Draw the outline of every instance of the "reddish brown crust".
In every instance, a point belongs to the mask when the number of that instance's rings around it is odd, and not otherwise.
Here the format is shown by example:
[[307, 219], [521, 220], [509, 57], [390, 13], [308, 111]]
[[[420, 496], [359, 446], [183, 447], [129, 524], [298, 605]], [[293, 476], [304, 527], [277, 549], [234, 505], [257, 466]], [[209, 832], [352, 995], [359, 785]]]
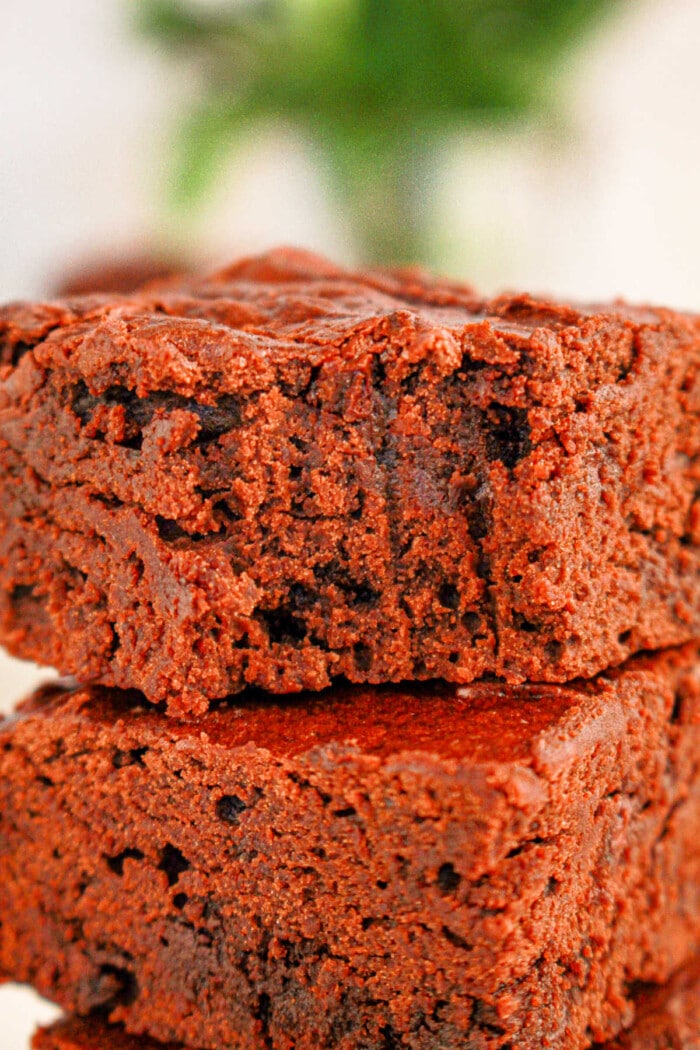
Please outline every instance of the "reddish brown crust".
[[0, 343], [6, 364], [0, 378], [0, 639], [14, 653], [105, 684], [139, 688], [153, 701], [167, 700], [174, 713], [203, 711], [208, 701], [252, 684], [274, 693], [323, 688], [335, 677], [371, 682], [441, 678], [462, 683], [491, 672], [510, 680], [568, 680], [620, 662], [632, 652], [684, 642], [699, 632], [700, 330], [697, 320], [658, 309], [577, 308], [515, 296], [485, 302], [467, 289], [430, 280], [420, 273], [352, 275], [301, 253], [281, 252], [238, 264], [208, 279], [165, 282], [128, 298], [99, 297], [0, 309]]
[[99, 1008], [134, 1032], [205, 1048], [288, 1050], [452, 1050], [456, 1047], [581, 1050], [591, 1038], [608, 1039], [632, 1019], [631, 981], [665, 981], [700, 945], [700, 694], [697, 653], [690, 649], [634, 660], [618, 672], [572, 686], [481, 686], [341, 691], [274, 704], [268, 698], [215, 708], [194, 723], [181, 722], [138, 704], [138, 697], [98, 688], [40, 694], [0, 731], [0, 972], [29, 983], [73, 1013]]
[[[700, 1043], [700, 963], [696, 961], [683, 970], [666, 986], [640, 991], [635, 999], [636, 1017], [633, 1026], [618, 1038], [598, 1050], [696, 1050]], [[128, 1036], [121, 1027], [108, 1025], [97, 1019], [71, 1018], [60, 1022], [48, 1029], [39, 1030], [34, 1037], [31, 1050], [185, 1050], [185, 1047], [166, 1047], [145, 1037]], [[266, 1050], [262, 1041], [258, 1047], [250, 1050]]]

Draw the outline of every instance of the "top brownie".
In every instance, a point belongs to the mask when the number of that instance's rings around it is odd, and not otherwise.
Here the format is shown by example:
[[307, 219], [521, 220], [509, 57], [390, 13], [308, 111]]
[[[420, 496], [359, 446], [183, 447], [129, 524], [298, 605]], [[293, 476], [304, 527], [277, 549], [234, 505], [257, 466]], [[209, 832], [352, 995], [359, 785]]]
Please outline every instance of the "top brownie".
[[335, 677], [374, 683], [437, 677], [463, 683], [489, 673], [513, 682], [587, 677], [637, 651], [680, 643], [700, 633], [700, 321], [658, 308], [564, 306], [522, 295], [485, 300], [466, 287], [431, 280], [420, 272], [351, 274], [303, 253], [279, 251], [206, 276], [153, 284], [128, 297], [93, 296], [42, 304], [14, 304], [0, 309], [0, 638], [12, 652], [88, 680], [137, 689], [179, 713], [204, 711], [209, 701], [251, 684], [276, 693], [323, 688]]

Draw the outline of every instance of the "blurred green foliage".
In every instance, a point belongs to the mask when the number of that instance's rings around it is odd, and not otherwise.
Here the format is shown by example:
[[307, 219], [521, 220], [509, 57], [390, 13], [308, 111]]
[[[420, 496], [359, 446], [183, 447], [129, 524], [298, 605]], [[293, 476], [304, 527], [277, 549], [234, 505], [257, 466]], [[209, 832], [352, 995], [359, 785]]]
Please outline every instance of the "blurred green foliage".
[[623, 0], [230, 0], [216, 5], [174, 0], [141, 0], [137, 8], [141, 30], [180, 56], [193, 60], [199, 73], [198, 95], [182, 122], [174, 165], [174, 193], [178, 202], [191, 204], [204, 194], [224, 154], [263, 121], [281, 120], [309, 134], [332, 174], [365, 256], [373, 261], [411, 261], [425, 257], [424, 207], [434, 158], [451, 132], [469, 125], [531, 119], [551, 113], [563, 60], [588, 28]]

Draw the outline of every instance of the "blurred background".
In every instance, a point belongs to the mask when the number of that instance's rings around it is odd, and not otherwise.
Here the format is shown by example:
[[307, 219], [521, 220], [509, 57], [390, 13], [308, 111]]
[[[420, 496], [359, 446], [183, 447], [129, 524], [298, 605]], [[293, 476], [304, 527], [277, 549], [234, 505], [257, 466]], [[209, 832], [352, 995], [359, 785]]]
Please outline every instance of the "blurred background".
[[[692, 0], [171, 0], [3, 0], [0, 45], [0, 301], [98, 284], [114, 287], [171, 266], [214, 264], [281, 243], [302, 245], [346, 262], [419, 262], [492, 291], [512, 286], [582, 299], [629, 298], [700, 309], [700, 209], [697, 204], [700, 5]], [[23, 990], [0, 988], [3, 1050], [26, 1050], [33, 1023], [53, 1017], [53, 1009]], [[47, 673], [0, 656], [0, 708], [7, 708]]]
[[519, 286], [582, 298], [620, 295], [694, 307], [700, 297], [700, 210], [696, 206], [700, 145], [698, 125], [700, 4], [690, 0], [297, 0], [3, 0], [0, 73], [0, 299], [49, 292], [84, 264], [156, 256], [156, 261], [215, 261], [283, 242], [304, 245], [348, 262], [378, 258], [417, 259], [488, 289]]

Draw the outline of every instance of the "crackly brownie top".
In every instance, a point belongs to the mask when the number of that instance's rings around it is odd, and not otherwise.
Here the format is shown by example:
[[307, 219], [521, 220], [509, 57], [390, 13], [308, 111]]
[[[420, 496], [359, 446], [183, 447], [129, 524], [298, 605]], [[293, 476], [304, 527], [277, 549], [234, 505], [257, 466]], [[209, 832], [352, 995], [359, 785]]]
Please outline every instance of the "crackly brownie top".
[[255, 690], [236, 697], [235, 702], [221, 701], [196, 720], [166, 719], [135, 690], [125, 691], [97, 686], [73, 688], [69, 684], [49, 685], [32, 696], [14, 715], [0, 723], [0, 732], [9, 730], [14, 722], [36, 717], [85, 726], [88, 736], [100, 731], [122, 733], [143, 746], [214, 747], [232, 751], [253, 746], [280, 758], [296, 759], [320, 749], [340, 749], [385, 760], [421, 755], [437, 762], [463, 767], [510, 763], [552, 767], [578, 753], [584, 755], [601, 740], [629, 732], [625, 712], [635, 712], [649, 675], [663, 681], [692, 664], [693, 645], [658, 656], [635, 658], [621, 669], [591, 680], [558, 685], [477, 683], [462, 686], [436, 682], [373, 687], [337, 686], [319, 693], [301, 693], [280, 702]]
[[563, 389], [574, 397], [627, 373], [635, 362], [634, 332], [641, 326], [676, 325], [686, 329], [697, 326], [695, 319], [662, 309], [634, 308], [619, 302], [602, 307], [568, 305], [517, 294], [484, 299], [466, 285], [433, 279], [421, 271], [349, 272], [302, 251], [281, 249], [256, 258], [245, 259], [209, 276], [179, 277], [149, 284], [129, 295], [92, 295], [44, 303], [13, 303], [0, 308], [0, 359], [5, 363], [4, 375], [35, 347], [39, 367], [61, 367], [80, 374], [94, 394], [120, 383], [142, 396], [155, 391], [169, 391], [207, 403], [226, 393], [246, 393], [269, 386], [273, 374], [284, 382], [285, 366], [301, 357], [313, 368], [336, 360], [346, 365], [392, 345], [398, 352], [392, 366], [397, 375], [424, 362], [438, 378], [454, 372], [495, 368], [502, 374], [527, 376], [541, 402], [561, 399]]

